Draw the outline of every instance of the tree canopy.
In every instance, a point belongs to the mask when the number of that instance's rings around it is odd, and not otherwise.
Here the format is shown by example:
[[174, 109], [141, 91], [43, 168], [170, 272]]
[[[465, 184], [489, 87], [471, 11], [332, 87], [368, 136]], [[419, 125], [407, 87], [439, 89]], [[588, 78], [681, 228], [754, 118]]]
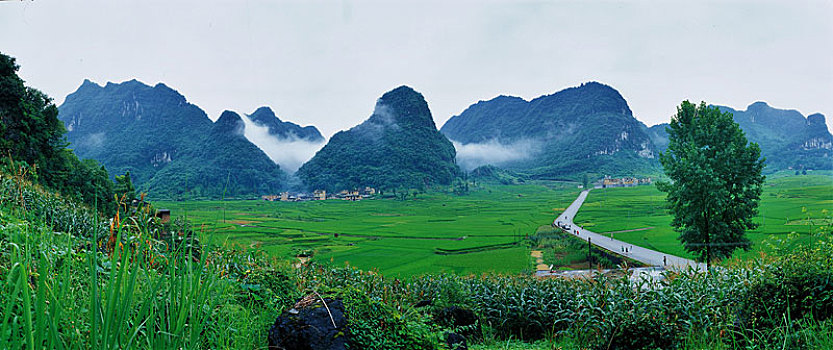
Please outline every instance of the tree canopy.
[[64, 125], [58, 118], [58, 109], [47, 95], [36, 89], [25, 86], [24, 81], [16, 74], [19, 68], [14, 58], [0, 53], [0, 136], [0, 151], [3, 157], [11, 158], [12, 162], [5, 162], [13, 167], [17, 166], [14, 162], [21, 162], [32, 171], [33, 179], [43, 185], [63, 193], [64, 195], [96, 207], [101, 211], [108, 212], [115, 209], [115, 202], [113, 194], [113, 185], [106, 170], [94, 160], [79, 160], [72, 151], [68, 150], [64, 135], [66, 131]]
[[760, 149], [757, 144], [748, 142], [743, 132], [733, 118], [731, 113], [721, 112], [717, 107], [707, 106], [704, 102], [697, 106], [685, 100], [677, 109], [677, 114], [673, 116], [668, 129], [669, 143], [667, 151], [660, 155], [660, 161], [671, 182], [659, 182], [658, 188], [666, 193], [670, 212], [673, 216], [672, 225], [679, 234], [685, 249], [696, 254], [701, 261], [729, 257], [736, 248], [748, 249], [751, 243], [745, 236], [745, 231], [758, 226], [751, 220], [756, 215], [764, 178], [761, 174], [764, 160], [760, 156]]

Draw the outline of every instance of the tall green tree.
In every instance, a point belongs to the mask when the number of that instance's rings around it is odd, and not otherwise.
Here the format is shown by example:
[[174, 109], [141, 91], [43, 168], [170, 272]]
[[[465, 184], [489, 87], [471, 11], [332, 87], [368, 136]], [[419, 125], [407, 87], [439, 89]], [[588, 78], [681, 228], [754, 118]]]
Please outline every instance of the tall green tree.
[[113, 184], [106, 170], [93, 160], [79, 160], [72, 151], [67, 149], [67, 143], [64, 136], [66, 130], [63, 123], [58, 119], [58, 109], [47, 95], [36, 89], [26, 86], [23, 81], [17, 74], [18, 66], [13, 58], [0, 52], [0, 156], [10, 157], [16, 161], [26, 163], [30, 168], [36, 170], [32, 173], [34, 181], [60, 192], [66, 196], [86, 203], [105, 213], [112, 212], [115, 208], [115, 202], [113, 198]]
[[764, 165], [759, 146], [748, 142], [743, 132], [734, 121], [731, 113], [724, 113], [703, 103], [697, 106], [685, 100], [679, 107], [668, 128], [669, 144], [667, 151], [659, 156], [670, 182], [658, 182], [658, 188], [666, 193], [670, 212], [673, 216], [672, 225], [679, 234], [679, 239], [687, 250], [708, 263], [713, 259], [729, 257], [736, 248], [749, 249], [750, 243], [744, 232], [757, 226], [752, 220], [756, 215], [764, 177], [761, 173]]

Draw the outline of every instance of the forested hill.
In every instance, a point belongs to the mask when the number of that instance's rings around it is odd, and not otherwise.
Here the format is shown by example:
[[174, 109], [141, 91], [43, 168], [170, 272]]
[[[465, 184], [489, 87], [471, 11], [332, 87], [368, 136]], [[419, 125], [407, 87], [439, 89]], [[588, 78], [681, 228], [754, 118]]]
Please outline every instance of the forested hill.
[[[458, 161], [472, 168], [484, 164], [491, 164], [522, 172], [537, 178], [574, 178], [579, 174], [586, 172], [610, 175], [647, 175], [659, 172], [654, 146], [647, 134], [644, 125], [634, 118], [627, 103], [618, 91], [609, 86], [595, 82], [591, 82], [526, 101], [518, 97], [500, 96], [488, 101], [481, 101], [467, 108], [463, 113], [448, 120], [441, 130], [450, 139], [458, 144]], [[502, 157], [490, 158], [489, 153]]]
[[369, 186], [385, 190], [401, 188], [423, 188], [434, 185], [446, 185], [451, 183], [459, 170], [454, 162], [455, 150], [451, 142], [438, 132], [427, 104], [421, 94], [406, 86], [401, 86], [383, 95], [377, 102], [373, 114], [364, 122], [348, 130], [336, 133], [325, 146], [308, 162], [299, 169], [298, 174], [307, 185], [315, 189], [339, 190]]
[[263, 106], [259, 108], [248, 116], [256, 124], [267, 127], [270, 134], [280, 139], [300, 139], [313, 142], [323, 142], [324, 138], [321, 134], [318, 129], [313, 126], [308, 126], [302, 127], [294, 123], [286, 121], [281, 121], [275, 114], [271, 108]]
[[134, 80], [118, 84], [109, 83], [102, 87], [86, 79], [77, 91], [69, 95], [59, 109], [59, 117], [67, 127], [67, 139], [79, 157], [95, 159], [102, 163], [113, 173], [120, 174], [129, 170], [137, 187], [155, 197], [175, 197], [187, 195], [219, 197], [228, 183], [226, 194], [232, 196], [273, 193], [283, 187], [286, 175], [258, 148], [242, 136], [243, 123], [238, 115], [224, 114], [215, 125], [199, 107], [187, 102], [183, 95], [161, 83], [152, 87]]
[[[778, 170], [791, 168], [796, 169], [833, 169], [833, 137], [827, 128], [825, 117], [821, 114], [813, 114], [805, 117], [798, 111], [773, 108], [764, 102], [756, 102], [748, 106], [746, 110], [736, 110], [732, 108], [723, 106], [716, 106], [722, 111], [732, 113], [734, 118], [746, 135], [748, 141], [758, 143], [766, 160], [768, 171]], [[664, 151], [667, 146], [667, 141], [663, 142], [663, 138], [668, 139], [665, 130], [668, 124], [660, 124], [650, 128], [652, 138], [659, 149]]]

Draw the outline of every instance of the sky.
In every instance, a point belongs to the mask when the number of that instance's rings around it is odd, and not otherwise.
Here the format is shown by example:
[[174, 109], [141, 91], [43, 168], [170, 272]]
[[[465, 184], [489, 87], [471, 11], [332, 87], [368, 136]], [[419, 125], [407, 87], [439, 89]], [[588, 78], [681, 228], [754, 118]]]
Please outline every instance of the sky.
[[33, 0], [25, 1], [0, 1], [0, 52], [16, 57], [24, 81], [53, 97], [58, 105], [87, 78], [100, 84], [136, 79], [151, 85], [161, 82], [174, 88], [216, 120], [224, 109], [250, 114], [259, 106], [270, 105], [281, 119], [318, 127], [326, 137], [368, 119], [379, 96], [400, 85], [409, 85], [425, 96], [438, 127], [473, 103], [500, 95], [520, 96], [527, 100], [589, 81], [598, 81], [614, 87], [625, 97], [636, 118], [649, 125], [668, 121], [682, 100], [701, 101], [741, 109], [758, 100], [778, 108], [795, 109], [806, 115], [820, 113], [833, 117], [833, 1], [425, 1], [191, 1], [107, 1]]

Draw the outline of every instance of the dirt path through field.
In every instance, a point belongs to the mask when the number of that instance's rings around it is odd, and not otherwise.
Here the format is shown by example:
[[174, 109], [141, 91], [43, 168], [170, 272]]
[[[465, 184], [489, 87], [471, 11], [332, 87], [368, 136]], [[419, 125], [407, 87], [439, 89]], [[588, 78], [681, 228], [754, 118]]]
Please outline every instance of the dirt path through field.
[[543, 252], [539, 250], [532, 250], [530, 254], [531, 256], [532, 257], [536, 259], [536, 270], [539, 271], [549, 271], [550, 269], [549, 265], [544, 264], [543, 261]]

